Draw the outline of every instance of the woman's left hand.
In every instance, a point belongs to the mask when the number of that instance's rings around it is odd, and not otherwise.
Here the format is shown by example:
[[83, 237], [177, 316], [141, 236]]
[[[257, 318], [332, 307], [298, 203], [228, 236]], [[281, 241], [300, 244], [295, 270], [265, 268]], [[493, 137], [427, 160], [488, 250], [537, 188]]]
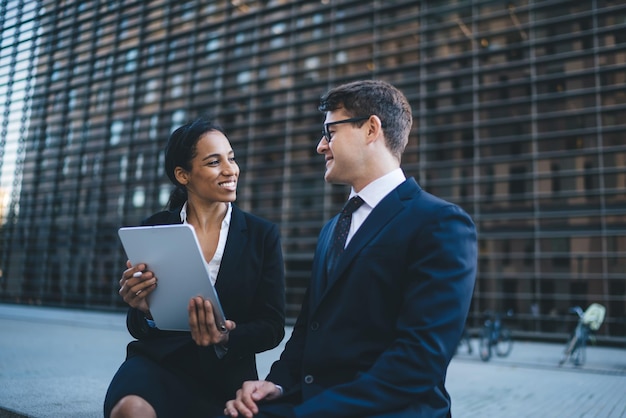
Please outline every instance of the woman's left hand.
[[229, 338], [229, 332], [236, 328], [236, 323], [227, 319], [225, 324], [228, 331], [223, 332], [218, 329], [215, 322], [212, 305], [210, 301], [205, 299], [200, 296], [196, 296], [190, 300], [188, 307], [189, 317], [189, 324], [192, 337], [196, 344], [202, 346], [207, 346], [215, 344], [227, 345]]

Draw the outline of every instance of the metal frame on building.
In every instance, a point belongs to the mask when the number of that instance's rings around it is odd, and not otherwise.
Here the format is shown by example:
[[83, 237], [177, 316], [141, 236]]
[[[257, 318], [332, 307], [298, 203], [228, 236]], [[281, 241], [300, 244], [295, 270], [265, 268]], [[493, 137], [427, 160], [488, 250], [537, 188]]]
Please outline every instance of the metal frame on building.
[[577, 318], [567, 312], [571, 306], [598, 302], [608, 307], [599, 341], [624, 342], [626, 337], [626, 3], [617, 0], [569, 1], [337, 1], [97, 1], [6, 0], [0, 3], [0, 183], [2, 198], [0, 301], [103, 309], [124, 310], [116, 285], [126, 260], [116, 235], [117, 227], [136, 224], [165, 205], [171, 187], [162, 169], [162, 148], [171, 130], [199, 114], [210, 113], [226, 128], [242, 170], [237, 205], [280, 225], [286, 265], [288, 317], [295, 319], [307, 284], [317, 235], [325, 220], [337, 211], [348, 193], [345, 188], [324, 184], [322, 159], [315, 151], [323, 115], [316, 110], [320, 95], [334, 85], [355, 79], [376, 78], [391, 82], [405, 92], [413, 106], [415, 123], [402, 167], [427, 190], [468, 210], [479, 230], [479, 272], [468, 327], [480, 327], [486, 311], [515, 311], [511, 324], [518, 335], [533, 338], [561, 338], [573, 328]]

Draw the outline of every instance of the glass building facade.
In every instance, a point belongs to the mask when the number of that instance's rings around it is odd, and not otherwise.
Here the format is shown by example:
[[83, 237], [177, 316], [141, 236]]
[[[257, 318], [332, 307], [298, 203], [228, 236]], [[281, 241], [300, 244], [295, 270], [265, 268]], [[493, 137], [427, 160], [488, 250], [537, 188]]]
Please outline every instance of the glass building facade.
[[479, 233], [479, 270], [468, 326], [479, 327], [485, 311], [514, 311], [510, 324], [519, 337], [560, 338], [572, 329], [576, 320], [569, 307], [597, 302], [607, 306], [607, 316], [597, 340], [626, 343], [626, 3], [620, 0], [418, 1], [280, 0], [182, 1], [87, 0], [83, 1], [7, 0], [0, 2], [0, 187], [2, 224], [0, 231], [0, 298], [2, 302], [116, 310], [125, 308], [116, 290], [126, 260], [116, 233], [119, 226], [134, 225], [166, 204], [172, 187], [163, 172], [163, 146], [172, 129], [201, 114], [212, 114], [226, 128], [242, 170], [237, 205], [280, 225], [287, 277], [288, 317], [296, 318], [308, 279], [318, 232], [325, 221], [339, 210], [349, 190], [323, 182], [324, 159], [315, 152], [324, 116], [316, 110], [320, 95], [339, 83], [366, 78], [384, 79], [404, 91], [413, 107], [415, 123], [402, 165], [407, 176], [414, 176], [426, 190], [460, 205], [474, 217]]

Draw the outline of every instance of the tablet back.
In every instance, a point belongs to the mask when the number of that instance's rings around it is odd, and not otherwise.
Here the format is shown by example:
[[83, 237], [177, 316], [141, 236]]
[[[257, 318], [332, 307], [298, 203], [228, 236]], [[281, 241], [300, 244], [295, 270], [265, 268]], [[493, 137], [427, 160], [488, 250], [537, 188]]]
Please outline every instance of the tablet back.
[[148, 296], [150, 311], [157, 327], [166, 330], [189, 330], [188, 319], [188, 303], [192, 297], [200, 295], [212, 302], [218, 328], [225, 330], [225, 318], [216, 292], [210, 280], [208, 270], [204, 260], [199, 243], [192, 226], [187, 224], [166, 225], [119, 228], [118, 233], [127, 255], [133, 266], [145, 262], [148, 270], [153, 271], [158, 280], [156, 289]]

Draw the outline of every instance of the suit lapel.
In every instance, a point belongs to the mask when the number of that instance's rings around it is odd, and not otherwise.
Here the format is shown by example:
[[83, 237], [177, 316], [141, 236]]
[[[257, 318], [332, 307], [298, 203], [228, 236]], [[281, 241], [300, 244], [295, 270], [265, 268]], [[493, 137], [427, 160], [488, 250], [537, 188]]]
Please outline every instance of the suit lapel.
[[[404, 206], [403, 201], [410, 198], [416, 194], [420, 189], [414, 179], [410, 178], [404, 182], [391, 192], [377, 205], [354, 235], [348, 244], [345, 251], [339, 259], [336, 267], [327, 279], [327, 285], [317, 300], [319, 301], [337, 281], [362, 249], [371, 242], [384, 226], [391, 222], [398, 213], [403, 210]], [[329, 228], [325, 239], [326, 249], [330, 244], [330, 239], [337, 217], [333, 219], [333, 228]], [[318, 274], [325, 274], [326, 268], [318, 268]], [[323, 262], [326, 262], [326, 255], [322, 253]], [[318, 284], [323, 281], [317, 280]]]
[[247, 225], [245, 218], [241, 210], [233, 205], [232, 208], [231, 221], [225, 248], [215, 286], [219, 294], [223, 294], [230, 288], [237, 285], [236, 280], [226, 279], [224, 278], [237, 278], [236, 270], [238, 263], [242, 258], [242, 254], [247, 244], [248, 237], [246, 233]]
[[319, 301], [328, 283], [327, 270], [326, 266], [328, 262], [328, 249], [330, 248], [332, 239], [333, 232], [339, 217], [339, 215], [334, 216], [323, 229], [318, 239], [318, 248], [322, 248], [324, 250], [317, 253], [317, 260], [314, 262], [312, 276], [316, 278], [312, 282], [310, 296], [312, 306], [316, 306], [316, 301]]

